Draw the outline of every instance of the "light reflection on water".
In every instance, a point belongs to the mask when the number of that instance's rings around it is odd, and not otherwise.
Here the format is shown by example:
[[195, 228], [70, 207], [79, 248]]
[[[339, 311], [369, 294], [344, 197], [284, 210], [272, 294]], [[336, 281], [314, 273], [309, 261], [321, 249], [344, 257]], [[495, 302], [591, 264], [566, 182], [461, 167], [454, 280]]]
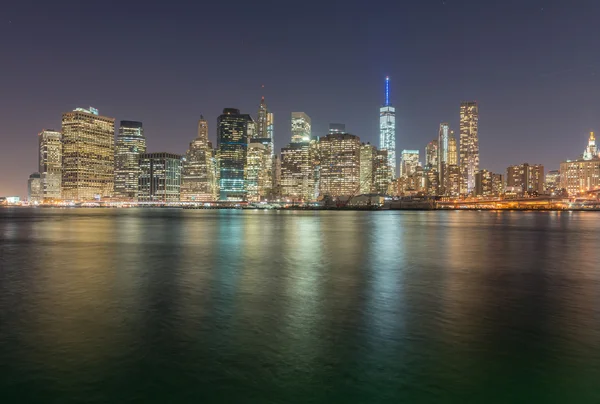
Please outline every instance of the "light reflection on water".
[[600, 273], [598, 215], [590, 212], [330, 212], [56, 209], [1, 209], [0, 214], [0, 386], [9, 402], [108, 402], [153, 402], [202, 400], [206, 402], [366, 402], [382, 401], [491, 402], [600, 402]]

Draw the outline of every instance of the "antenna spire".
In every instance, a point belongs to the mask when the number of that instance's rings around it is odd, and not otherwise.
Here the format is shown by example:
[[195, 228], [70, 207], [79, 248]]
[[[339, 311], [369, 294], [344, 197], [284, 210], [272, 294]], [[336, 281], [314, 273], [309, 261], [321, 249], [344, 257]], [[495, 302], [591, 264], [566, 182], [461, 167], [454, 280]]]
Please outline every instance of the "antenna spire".
[[385, 106], [390, 106], [389, 93], [389, 80], [390, 80], [389, 76], [386, 76], [385, 81]]

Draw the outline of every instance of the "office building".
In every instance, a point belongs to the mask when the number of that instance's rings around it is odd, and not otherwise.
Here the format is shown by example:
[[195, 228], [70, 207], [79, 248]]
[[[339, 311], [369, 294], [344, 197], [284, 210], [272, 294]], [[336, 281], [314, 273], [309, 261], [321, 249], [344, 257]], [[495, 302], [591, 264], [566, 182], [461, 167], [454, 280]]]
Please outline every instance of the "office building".
[[483, 169], [476, 172], [475, 177], [475, 183], [474, 194], [477, 196], [489, 197], [494, 194], [493, 185], [493, 173], [487, 170]]
[[267, 145], [253, 138], [249, 144], [247, 154], [247, 161], [245, 173], [245, 180], [247, 200], [251, 202], [257, 202], [265, 200], [271, 194], [272, 174], [272, 164], [271, 151]]
[[506, 185], [520, 194], [538, 195], [543, 194], [544, 188], [544, 166], [537, 164], [533, 165], [526, 163], [507, 167]]
[[575, 196], [581, 193], [588, 191], [596, 190], [600, 188], [600, 157], [597, 153], [593, 131], [588, 141], [588, 145], [583, 155], [580, 159], [574, 161], [568, 160], [560, 164], [560, 188], [565, 190], [569, 196]]
[[328, 134], [335, 134], [342, 133], [346, 133], [346, 129], [345, 124], [341, 123], [330, 123], [329, 126]]
[[311, 138], [311, 120], [309, 116], [303, 112], [292, 112], [291, 123], [291, 130], [292, 134], [291, 141], [293, 143], [306, 143], [310, 142]]
[[448, 165], [459, 165], [458, 154], [457, 141], [455, 136], [454, 135], [454, 131], [450, 131], [450, 134], [448, 138]]
[[337, 197], [342, 196], [354, 195], [360, 193], [360, 137], [353, 135], [344, 133], [342, 134], [329, 134], [319, 139], [320, 165], [320, 183], [319, 192], [321, 196]]
[[91, 200], [112, 195], [114, 186], [114, 118], [100, 116], [97, 109], [91, 107], [88, 109], [78, 108], [73, 111], [63, 114], [62, 119], [63, 164], [62, 171], [62, 198], [66, 200]]
[[41, 176], [39, 172], [35, 172], [30, 175], [28, 181], [27, 187], [28, 191], [28, 202], [34, 204], [39, 203], [43, 201], [43, 196], [42, 183]]
[[39, 147], [39, 171], [41, 183], [41, 193], [43, 199], [54, 200], [61, 199], [62, 169], [62, 133], [52, 130], [44, 130], [38, 135]]
[[385, 100], [384, 104], [380, 109], [380, 150], [387, 150], [388, 154], [388, 164], [392, 171], [392, 178], [396, 178], [396, 172], [397, 168], [396, 161], [396, 152], [395, 109], [390, 102], [390, 79], [388, 75], [385, 80]]
[[208, 138], [208, 123], [201, 114], [198, 124], [197, 136], [190, 144], [182, 163], [181, 193], [180, 197], [181, 201], [186, 201], [190, 202], [199, 201], [205, 202], [217, 200], [218, 194], [215, 161], [212, 145]]
[[217, 133], [219, 168], [220, 173], [219, 184], [220, 200], [240, 201], [245, 200], [245, 187], [244, 180], [245, 176], [244, 171], [247, 160], [248, 136], [248, 131], [253, 125], [253, 119], [247, 114], [241, 114], [238, 109], [230, 108], [226, 108], [218, 118], [217, 123]]
[[[267, 136], [274, 144], [274, 116], [272, 112], [268, 112], [267, 115]], [[274, 150], [274, 147], [272, 147], [272, 150]]]
[[425, 165], [433, 167], [437, 170], [438, 162], [438, 140], [434, 139], [426, 145], [425, 152]]
[[551, 170], [546, 173], [545, 182], [545, 189], [546, 193], [551, 194], [556, 193], [559, 189], [560, 191], [560, 171], [558, 170]]
[[176, 202], [180, 200], [182, 156], [169, 153], [144, 153], [139, 156], [139, 163], [140, 169], [137, 201], [144, 202]]
[[445, 195], [452, 197], [458, 197], [460, 194], [460, 185], [461, 183], [460, 166], [452, 164], [454, 165], [448, 165], [448, 171], [447, 175]]
[[447, 171], [449, 162], [448, 161], [448, 154], [449, 140], [450, 132], [448, 123], [441, 123], [439, 129], [438, 133], [437, 164], [438, 180], [439, 184], [439, 195], [445, 195], [446, 191]]
[[281, 149], [280, 183], [281, 191], [281, 197], [287, 200], [299, 202], [305, 202], [315, 199], [315, 193], [314, 185], [315, 177], [315, 168], [312, 154], [313, 150], [310, 143], [303, 142], [299, 143], [291, 143], [286, 147]]
[[401, 154], [400, 175], [403, 176], [409, 176], [413, 174], [418, 166], [420, 166], [419, 157], [419, 150], [403, 150]]
[[467, 195], [473, 193], [475, 184], [475, 175], [479, 168], [479, 152], [478, 129], [478, 106], [476, 102], [462, 102], [460, 109], [460, 155], [461, 185], [461, 194]]
[[495, 196], [499, 196], [503, 194], [504, 194], [504, 182], [503, 175], [501, 174], [496, 173], [492, 173], [492, 194]]
[[256, 130], [255, 137], [260, 138], [268, 138], [268, 122], [267, 118], [268, 112], [267, 107], [264, 96], [263, 96], [260, 103], [256, 123]]
[[143, 126], [141, 122], [131, 121], [121, 121], [120, 124], [115, 146], [114, 197], [125, 199], [135, 200], [137, 197], [139, 174], [139, 158], [140, 154], [146, 153], [146, 140], [143, 133]]
[[375, 179], [377, 155], [378, 151], [376, 147], [368, 143], [366, 144], [362, 144], [360, 148], [360, 194], [368, 194], [375, 193]]

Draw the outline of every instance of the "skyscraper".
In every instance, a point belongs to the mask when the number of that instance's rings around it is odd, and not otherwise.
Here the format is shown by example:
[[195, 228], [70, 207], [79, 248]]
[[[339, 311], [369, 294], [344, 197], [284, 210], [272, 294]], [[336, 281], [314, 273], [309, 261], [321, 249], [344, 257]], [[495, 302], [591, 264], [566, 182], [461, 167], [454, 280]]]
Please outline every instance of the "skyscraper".
[[303, 112], [292, 112], [291, 126], [291, 130], [292, 134], [291, 141], [293, 143], [306, 143], [310, 142], [311, 136], [311, 120], [309, 116]]
[[351, 195], [357, 194], [360, 190], [360, 149], [361, 145], [359, 137], [351, 134], [343, 133], [345, 134], [330, 134], [320, 138], [319, 143], [320, 158], [321, 162], [320, 167], [320, 195], [335, 197]]
[[181, 176], [181, 156], [169, 153], [146, 153], [139, 156], [139, 162], [140, 170], [138, 192], [138, 201], [143, 202], [175, 202], [180, 200]]
[[218, 152], [220, 176], [219, 181], [220, 199], [225, 200], [240, 201], [245, 199], [244, 171], [247, 159], [248, 137], [248, 132], [249, 128], [253, 122], [252, 118], [247, 114], [241, 114], [239, 110], [234, 108], [225, 108], [217, 121], [217, 130]]
[[389, 165], [392, 173], [392, 177], [395, 178], [397, 168], [396, 164], [395, 119], [395, 108], [390, 104], [390, 100], [389, 75], [385, 80], [385, 103], [380, 109], [380, 149], [387, 150]]
[[292, 201], [308, 201], [314, 199], [314, 169], [311, 157], [311, 145], [306, 141], [301, 143], [291, 143], [286, 147], [281, 149], [281, 175], [280, 179], [281, 185], [281, 196]]
[[526, 163], [514, 166], [509, 166], [507, 169], [507, 186], [520, 193], [539, 194], [543, 194], [544, 182], [544, 169], [543, 165], [537, 164], [531, 165]]
[[328, 132], [329, 134], [342, 133], [346, 133], [346, 131], [345, 124], [341, 123], [330, 123]]
[[268, 146], [257, 139], [252, 139], [249, 144], [247, 154], [247, 162], [245, 172], [245, 182], [247, 198], [248, 201], [256, 202], [264, 200], [271, 193], [272, 175], [272, 159], [270, 150]]
[[450, 131], [450, 134], [448, 138], [448, 165], [453, 165], [458, 166], [458, 154], [457, 141], [455, 136], [454, 135], [454, 131]]
[[217, 196], [217, 190], [212, 145], [208, 138], [208, 124], [201, 114], [198, 124], [197, 136], [190, 144], [185, 156], [182, 167], [181, 201], [214, 201]]
[[433, 168], [437, 171], [438, 161], [438, 139], [435, 139], [430, 142], [427, 145], [425, 150], [426, 154], [426, 161], [425, 165], [427, 166], [431, 166]]
[[112, 196], [114, 185], [114, 118], [100, 116], [95, 108], [90, 107], [89, 109], [77, 108], [71, 112], [64, 113], [62, 117], [63, 162], [62, 177], [62, 198], [68, 200], [90, 200], [100, 197]]
[[449, 140], [450, 132], [448, 123], [440, 123], [438, 138], [437, 170], [438, 174], [439, 182], [439, 193], [444, 196], [446, 191], [446, 186], [448, 167], [449, 162], [448, 161], [449, 154], [448, 150], [449, 146]]
[[[272, 140], [273, 144], [274, 142], [274, 116], [272, 112], [268, 112], [267, 115], [267, 137]], [[274, 151], [274, 146], [273, 149]]]
[[479, 169], [479, 154], [478, 131], [478, 106], [476, 102], [462, 102], [460, 109], [460, 155], [461, 185], [461, 194], [469, 194], [474, 191], [475, 183], [475, 174]]
[[416, 168], [420, 165], [419, 160], [419, 150], [403, 150], [401, 154], [401, 158], [400, 173], [401, 176], [409, 176], [413, 174], [416, 170]]
[[377, 153], [377, 148], [368, 143], [366, 144], [362, 144], [360, 150], [360, 194], [368, 194], [375, 193], [375, 178], [376, 166], [375, 168]]
[[129, 121], [121, 121], [115, 147], [115, 176], [114, 195], [121, 198], [132, 199], [137, 198], [139, 171], [139, 155], [146, 152], [146, 140], [143, 134], [143, 127], [141, 122]]
[[261, 99], [261, 100], [257, 116], [256, 125], [256, 130], [255, 137], [260, 138], [269, 138], [268, 131], [268, 120], [267, 118], [268, 112], [264, 96]]
[[41, 185], [41, 194], [43, 199], [61, 199], [62, 169], [62, 133], [52, 130], [43, 130], [39, 135], [39, 169]]

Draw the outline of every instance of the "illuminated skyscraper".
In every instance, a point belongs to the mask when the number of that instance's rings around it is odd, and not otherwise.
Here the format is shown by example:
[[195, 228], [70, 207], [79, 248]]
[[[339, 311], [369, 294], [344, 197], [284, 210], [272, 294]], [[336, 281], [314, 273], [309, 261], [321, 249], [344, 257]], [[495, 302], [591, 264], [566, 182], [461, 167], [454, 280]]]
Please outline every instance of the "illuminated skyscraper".
[[448, 165], [453, 165], [458, 166], [458, 154], [457, 141], [455, 136], [454, 135], [454, 131], [450, 131], [450, 134], [448, 138]]
[[385, 103], [380, 109], [380, 149], [387, 150], [389, 166], [392, 172], [392, 177], [395, 178], [397, 168], [396, 164], [395, 119], [395, 108], [390, 104], [390, 100], [389, 75], [385, 80]]
[[261, 138], [269, 138], [268, 131], [268, 122], [267, 118], [268, 112], [264, 96], [261, 99], [261, 100], [257, 116], [256, 125], [256, 132], [254, 137]]
[[208, 123], [201, 115], [198, 125], [197, 137], [191, 142], [183, 161], [182, 170], [181, 197], [181, 201], [214, 201], [217, 197], [217, 188], [213, 155], [212, 145], [208, 138]]
[[401, 154], [401, 158], [400, 173], [401, 176], [409, 176], [413, 174], [416, 170], [416, 168], [420, 166], [419, 159], [419, 150], [403, 150]]
[[39, 135], [39, 169], [41, 184], [41, 190], [42, 198], [49, 199], [61, 199], [62, 169], [62, 133], [52, 130], [43, 130]]
[[598, 149], [596, 144], [594, 132], [590, 132], [589, 141], [588, 139], [588, 144], [582, 156], [583, 160], [591, 160], [599, 157]]
[[271, 192], [272, 174], [272, 160], [269, 146], [255, 139], [250, 141], [247, 153], [247, 161], [245, 173], [245, 181], [247, 200], [253, 202], [264, 201]]
[[219, 168], [220, 172], [219, 185], [220, 199], [225, 200], [240, 201], [245, 199], [244, 169], [247, 161], [248, 135], [248, 130], [252, 127], [254, 123], [251, 117], [247, 114], [241, 114], [238, 109], [230, 108], [225, 108], [222, 115], [219, 116], [217, 122], [217, 133]]
[[448, 166], [449, 162], [448, 161], [449, 154], [448, 150], [449, 146], [449, 140], [450, 132], [448, 123], [441, 123], [439, 128], [438, 139], [437, 169], [438, 173], [439, 183], [439, 193], [444, 196], [446, 191], [446, 186]]
[[460, 155], [461, 185], [461, 194], [469, 194], [474, 191], [475, 183], [475, 174], [479, 169], [479, 153], [478, 130], [478, 107], [476, 102], [462, 102], [460, 109]]
[[438, 139], [435, 139], [430, 142], [427, 145], [425, 150], [426, 154], [426, 161], [425, 165], [436, 169], [437, 172], [438, 158]]
[[127, 199], [134, 199], [137, 197], [139, 173], [139, 155], [146, 152], [146, 140], [143, 134], [143, 127], [141, 122], [127, 121], [121, 121], [115, 147], [115, 175], [114, 196]]
[[345, 133], [343, 134], [331, 134], [320, 138], [319, 142], [320, 162], [320, 195], [328, 195], [332, 197], [344, 196], [357, 194], [360, 190], [360, 149], [361, 145], [359, 137]]
[[281, 197], [287, 199], [294, 201], [308, 201], [314, 199], [314, 171], [313, 162], [311, 156], [311, 144], [307, 142], [291, 143], [286, 147], [281, 150], [281, 175], [280, 179], [281, 185]]
[[274, 137], [274, 116], [272, 112], [268, 112], [267, 115], [267, 137], [273, 141]]
[[62, 117], [63, 164], [62, 175], [62, 198], [68, 200], [90, 200], [100, 197], [112, 196], [114, 185], [114, 118], [100, 116], [95, 108], [88, 109], [78, 108], [71, 112], [64, 113]]
[[368, 143], [366, 144], [362, 144], [360, 150], [360, 194], [368, 194], [375, 193], [375, 165], [377, 153], [377, 148]]
[[138, 187], [138, 201], [143, 202], [175, 202], [180, 200], [181, 178], [181, 164], [182, 156], [169, 153], [146, 153], [139, 156], [140, 173]]
[[291, 130], [292, 134], [291, 141], [293, 143], [306, 143], [310, 142], [311, 136], [311, 121], [310, 117], [303, 112], [292, 112], [291, 126]]

